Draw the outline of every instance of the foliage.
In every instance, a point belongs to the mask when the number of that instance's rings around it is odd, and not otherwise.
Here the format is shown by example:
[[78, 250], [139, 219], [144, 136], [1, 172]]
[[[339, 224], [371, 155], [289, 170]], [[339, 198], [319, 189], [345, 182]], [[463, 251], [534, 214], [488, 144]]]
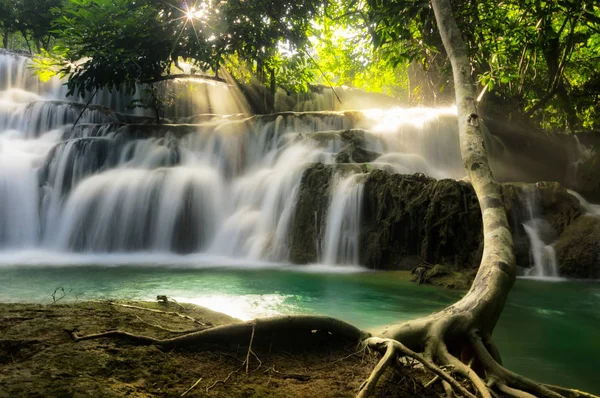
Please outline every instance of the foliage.
[[57, 9], [62, 6], [64, 0], [0, 0], [0, 32], [3, 38], [3, 43], [4, 47], [8, 47], [9, 36], [18, 34], [26, 44], [25, 48], [19, 45], [15, 46], [17, 50], [26, 49], [32, 51], [31, 43], [35, 44], [37, 50], [39, 51], [43, 48], [48, 46], [52, 38], [51, 29], [53, 20], [57, 15], [50, 10]]
[[[52, 61], [40, 61], [42, 73], [48, 78], [51, 69], [69, 77], [69, 90], [81, 94], [104, 87], [133, 91], [137, 83], [154, 81], [161, 76], [177, 73], [173, 66], [182, 68], [179, 60], [187, 61], [194, 70], [219, 76], [222, 66], [239, 81], [257, 81], [270, 87], [279, 86], [288, 91], [307, 91], [310, 83], [346, 85], [384, 93], [422, 104], [438, 104], [454, 101], [449, 64], [438, 33], [433, 13], [428, 0], [335, 0], [285, 1], [147, 0], [0, 0], [0, 27], [3, 32], [20, 32], [41, 49], [53, 34], [59, 39], [52, 52]], [[453, 0], [452, 5], [470, 55], [472, 74], [476, 80], [486, 109], [543, 127], [566, 130], [599, 128], [600, 73], [596, 66], [600, 58], [600, 7], [594, 0], [546, 0], [464, 1]], [[50, 14], [57, 17], [54, 31], [48, 28]]]
[[[478, 79], [479, 89], [492, 92], [485, 98], [494, 102], [493, 106], [514, 117], [531, 118], [537, 125], [564, 129], [599, 128], [600, 116], [594, 106], [600, 98], [600, 75], [595, 66], [600, 58], [600, 9], [597, 2], [572, 0], [550, 1], [537, 0], [477, 1], [464, 2], [455, 0], [452, 5], [470, 54], [472, 73]], [[441, 89], [451, 81], [448, 67], [431, 10], [427, 2], [420, 0], [367, 0], [368, 5], [363, 13], [365, 22], [370, 26], [374, 45], [385, 50], [395, 58], [417, 63], [428, 72], [429, 83]]]
[[369, 39], [369, 31], [363, 20], [355, 14], [348, 11], [347, 5], [340, 1], [330, 1], [323, 16], [315, 21], [312, 40], [316, 59], [321, 70], [317, 76], [320, 82], [325, 84], [344, 85], [406, 99], [408, 87], [406, 62], [394, 62], [385, 52], [373, 47]]
[[64, 15], [56, 21], [56, 32], [60, 39], [60, 45], [53, 49], [55, 65], [62, 75], [69, 76], [69, 91], [83, 93], [105, 87], [112, 89], [122, 86], [127, 93], [135, 90], [136, 83], [151, 82], [164, 75], [170, 74], [172, 65], [181, 68], [179, 62], [181, 58], [190, 63], [194, 69], [206, 72], [212, 71], [217, 75], [228, 58], [235, 58], [237, 62], [247, 65], [265, 82], [268, 74], [267, 66], [284, 68], [286, 62], [277, 63], [278, 47], [282, 41], [296, 52], [307, 43], [307, 27], [315, 12], [314, 4], [309, 1], [302, 2], [290, 1], [276, 2], [264, 0], [250, 2], [238, 0], [228, 1], [198, 1], [189, 4], [175, 0], [156, 1], [150, 0], [138, 0], [134, 2], [123, 0], [69, 0], [63, 11]]
[[140, 0], [133, 2], [126, 0], [70, 0], [63, 10], [64, 15], [57, 20], [55, 32], [60, 39], [60, 44], [53, 48], [53, 54], [61, 75], [69, 77], [68, 86], [70, 95], [76, 92], [81, 95], [106, 87], [111, 90], [117, 88], [129, 93], [134, 92], [137, 83], [160, 75], [169, 65], [169, 50], [172, 40], [169, 36], [169, 25], [163, 25], [152, 0]]

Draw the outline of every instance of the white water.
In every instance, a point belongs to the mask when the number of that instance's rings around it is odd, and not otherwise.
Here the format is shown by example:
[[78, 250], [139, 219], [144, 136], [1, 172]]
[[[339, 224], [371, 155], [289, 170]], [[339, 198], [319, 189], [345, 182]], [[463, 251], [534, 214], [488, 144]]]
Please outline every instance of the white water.
[[559, 278], [558, 262], [556, 258], [556, 254], [551, 242], [545, 242], [543, 236], [552, 236], [555, 232], [550, 224], [543, 219], [538, 217], [539, 210], [538, 207], [538, 194], [536, 186], [532, 186], [531, 191], [526, 193], [526, 207], [528, 212], [529, 220], [522, 224], [530, 242], [530, 259], [533, 264], [533, 266], [525, 272], [525, 276], [540, 279], [546, 279], [550, 280]]
[[568, 193], [573, 196], [578, 200], [582, 207], [587, 213], [591, 215], [600, 216], [600, 204], [594, 204], [590, 203], [580, 194], [574, 191], [568, 189]]
[[534, 263], [533, 267], [526, 272], [526, 276], [538, 278], [557, 278], [559, 275], [558, 267], [555, 250], [552, 245], [543, 243], [540, 237], [538, 228], [535, 227], [536, 223], [533, 219], [532, 222], [523, 224], [523, 226], [529, 238], [531, 246], [530, 250]]
[[[43, 84], [28, 70], [26, 58], [0, 53], [0, 251], [0, 264], [21, 263], [41, 264], [78, 262], [83, 263], [197, 263], [240, 264], [285, 263], [288, 257], [290, 234], [302, 176], [305, 169], [315, 162], [333, 163], [336, 154], [344, 145], [339, 135], [335, 133], [325, 141], [315, 138], [314, 133], [357, 128], [371, 130], [365, 136], [366, 148], [382, 155], [371, 165], [394, 172], [421, 172], [437, 177], [459, 178], [463, 176], [456, 131], [452, 123], [444, 122], [456, 112], [452, 109], [402, 108], [364, 111], [358, 119], [354, 114], [333, 113], [286, 114], [275, 117], [244, 117], [238, 94], [228, 85], [194, 80], [173, 83], [187, 87], [185, 97], [170, 111], [173, 116], [212, 114], [194, 118], [200, 124], [180, 126], [163, 126], [157, 135], [150, 126], [122, 126], [117, 123], [123, 117], [100, 107], [85, 111], [77, 128], [70, 128], [83, 108], [66, 101], [65, 88], [57, 78]], [[359, 240], [362, 187], [356, 175], [340, 180], [332, 194], [323, 243], [322, 262], [329, 264], [359, 264]], [[100, 92], [92, 102], [123, 112], [129, 99], [117, 93]]]
[[358, 174], [344, 177], [335, 176], [334, 188], [327, 215], [325, 235], [323, 243], [324, 245], [322, 261], [326, 264], [351, 264], [355, 265], [359, 264], [360, 225], [363, 194], [363, 186], [361, 178], [364, 175]]

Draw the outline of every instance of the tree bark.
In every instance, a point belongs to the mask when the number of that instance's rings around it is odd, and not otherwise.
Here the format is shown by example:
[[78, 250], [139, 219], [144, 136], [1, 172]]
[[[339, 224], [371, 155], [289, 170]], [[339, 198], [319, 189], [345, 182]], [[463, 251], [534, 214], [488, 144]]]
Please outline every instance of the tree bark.
[[491, 333], [501, 313], [516, 276], [512, 237], [498, 183], [494, 179], [489, 163], [483, 139], [482, 122], [478, 114], [475, 87], [473, 82], [468, 54], [460, 32], [453, 16], [449, 0], [431, 0], [442, 41], [452, 65], [456, 97], [461, 153], [465, 169], [477, 195], [482, 212], [484, 235], [484, 251], [479, 270], [471, 289], [464, 300], [475, 293], [479, 297], [477, 306], [483, 310], [480, 315], [486, 320], [481, 326]]

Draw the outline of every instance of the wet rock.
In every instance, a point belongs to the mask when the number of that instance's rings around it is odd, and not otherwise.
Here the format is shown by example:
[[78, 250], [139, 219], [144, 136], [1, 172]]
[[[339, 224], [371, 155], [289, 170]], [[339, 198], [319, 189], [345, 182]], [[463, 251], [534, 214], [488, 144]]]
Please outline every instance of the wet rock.
[[477, 264], [481, 255], [481, 240], [482, 228], [478, 204], [471, 185], [453, 180], [436, 180], [420, 174], [410, 175], [390, 174], [381, 170], [373, 170], [365, 183], [364, 200], [363, 227], [361, 233], [361, 263], [370, 268], [381, 269], [411, 269], [422, 263], [440, 263], [452, 265], [456, 269], [469, 268]]
[[336, 163], [366, 163], [371, 162], [380, 157], [381, 154], [364, 148], [364, 147], [353, 144], [349, 144], [343, 148], [336, 156]]
[[449, 266], [438, 264], [426, 267], [420, 266], [416, 268], [411, 272], [414, 274], [413, 281], [420, 283], [418, 284], [424, 283], [437, 285], [452, 289], [468, 290], [477, 270], [474, 269], [463, 272], [458, 272], [454, 270]]
[[325, 224], [329, 202], [330, 189], [334, 168], [319, 163], [312, 166], [307, 169], [302, 176], [301, 185], [290, 240], [291, 244], [290, 249], [290, 261], [293, 263], [302, 264], [313, 263], [318, 260], [319, 243], [325, 231]]
[[[478, 267], [482, 253], [482, 224], [478, 200], [469, 182], [448, 179], [436, 180], [421, 174], [403, 175], [370, 168], [368, 164], [343, 163], [332, 165], [317, 164], [308, 169], [303, 176], [291, 239], [291, 261], [295, 263], [308, 263], [317, 261], [325, 227], [332, 175], [338, 172], [366, 173], [363, 198], [360, 243], [360, 264], [373, 269], [400, 269], [409, 270], [429, 264], [438, 264], [467, 277], [465, 283], [469, 282], [474, 270]], [[530, 267], [530, 243], [521, 223], [530, 222], [533, 216], [544, 240], [550, 243], [583, 213], [579, 202], [558, 183], [539, 183], [535, 184], [503, 184], [501, 188], [514, 240], [518, 266]], [[425, 280], [444, 280], [443, 285], [462, 286], [451, 273], [443, 278], [436, 276]]]
[[600, 217], [594, 216], [582, 216], [576, 220], [566, 228], [555, 245], [555, 249], [561, 277], [562, 276], [580, 278], [591, 278], [596, 279], [600, 278]]

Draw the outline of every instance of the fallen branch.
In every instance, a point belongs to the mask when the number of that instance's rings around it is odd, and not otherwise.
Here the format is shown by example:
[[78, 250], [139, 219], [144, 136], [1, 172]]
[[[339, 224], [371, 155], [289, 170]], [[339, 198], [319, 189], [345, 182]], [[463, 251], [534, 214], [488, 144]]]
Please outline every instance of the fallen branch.
[[191, 333], [202, 330], [203, 329], [195, 329], [179, 330], [175, 330], [163, 327], [163, 326], [156, 324], [151, 323], [144, 320], [137, 315], [136, 314], [136, 318], [141, 322], [149, 326], [162, 330], [175, 334], [186, 334]]
[[185, 395], [198, 385], [203, 378], [201, 376], [194, 384], [183, 393], [182, 392], [181, 397], [185, 396]]
[[252, 332], [251, 336], [248, 350], [245, 363], [246, 365], [246, 375], [248, 375], [249, 369], [250, 358], [250, 354], [253, 353], [252, 350], [252, 346], [254, 338], [255, 332], [255, 326], [252, 327]]
[[110, 302], [111, 305], [118, 306], [125, 308], [141, 310], [150, 312], [159, 313], [175, 316], [181, 317], [182, 318], [187, 319], [202, 326], [210, 326], [190, 316], [176, 312], [160, 310], [156, 309], [142, 307], [131, 305], [118, 303]]
[[[57, 287], [54, 291], [51, 296], [53, 299], [53, 303], [51, 304], [56, 304], [56, 303], [64, 298], [69, 294], [72, 292], [72, 288], [67, 292], [65, 292], [64, 287], [60, 286], [62, 287]], [[59, 290], [62, 291], [63, 295], [61, 297], [57, 298], [56, 299], [56, 294]]]
[[81, 336], [71, 333], [74, 342], [102, 338], [121, 338], [133, 341], [139, 344], [156, 345], [165, 348], [175, 348], [186, 347], [218, 342], [229, 344], [237, 343], [244, 344], [247, 338], [251, 336], [253, 328], [257, 334], [270, 335], [286, 334], [291, 330], [311, 334], [315, 330], [323, 331], [335, 336], [358, 342], [366, 336], [365, 332], [343, 321], [331, 317], [308, 315], [299, 315], [295, 316], [281, 316], [262, 319], [213, 327], [184, 335], [165, 339], [158, 339], [122, 331], [111, 331], [89, 335]]

